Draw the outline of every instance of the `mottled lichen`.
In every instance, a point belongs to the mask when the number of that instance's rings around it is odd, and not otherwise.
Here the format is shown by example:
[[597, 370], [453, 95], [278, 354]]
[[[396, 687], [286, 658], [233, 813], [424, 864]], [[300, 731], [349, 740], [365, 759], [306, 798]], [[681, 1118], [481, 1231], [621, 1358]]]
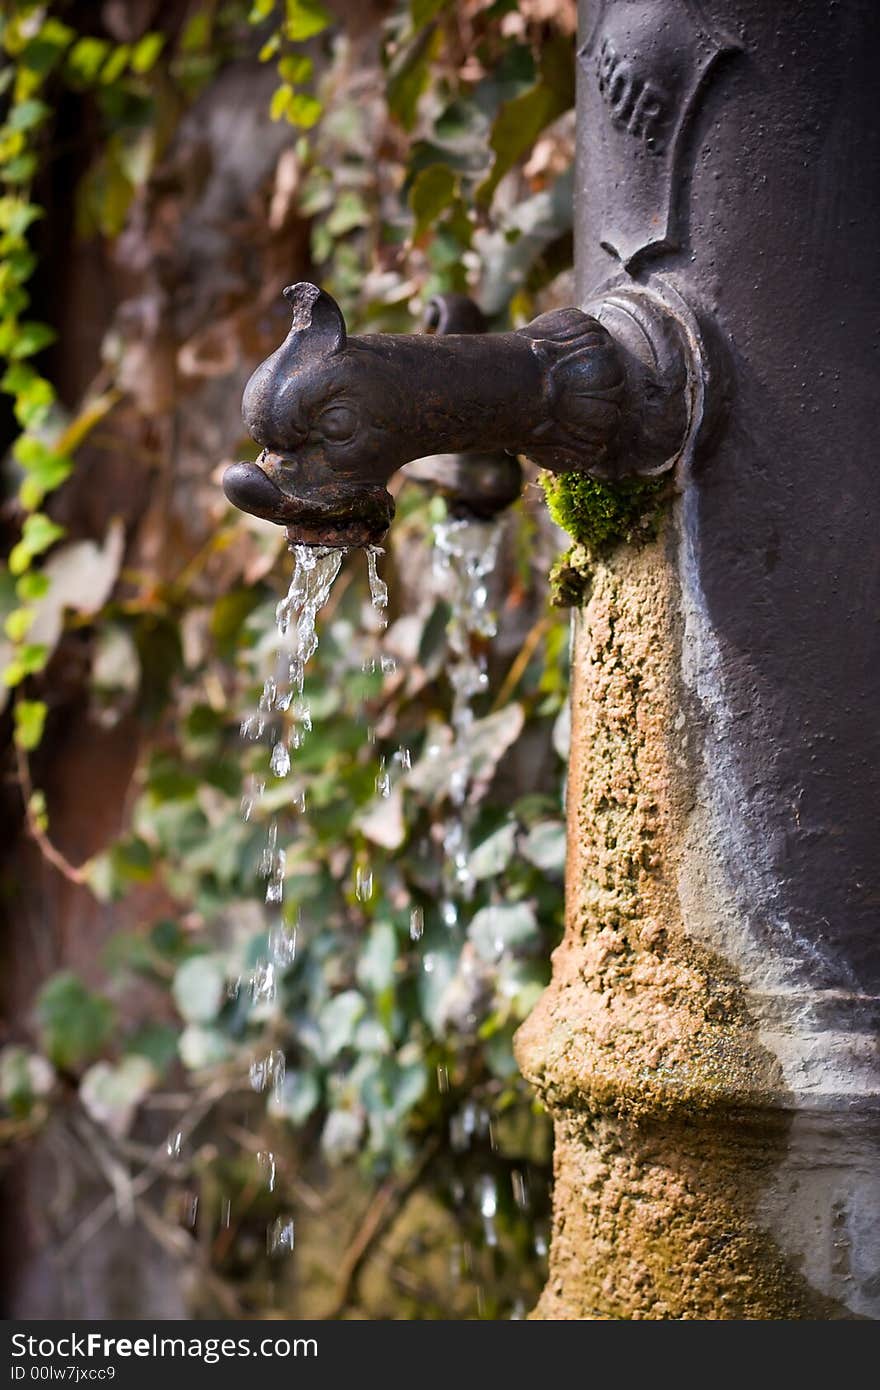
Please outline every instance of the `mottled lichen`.
[[516, 1052], [522, 1069], [554, 1117], [556, 1131], [553, 1235], [549, 1279], [535, 1316], [557, 1319], [822, 1318], [848, 1316], [806, 1282], [796, 1257], [779, 1248], [763, 1217], [763, 1198], [786, 1151], [790, 1104], [779, 1061], [767, 1048], [753, 1020], [746, 993], [731, 964], [686, 931], [679, 898], [685, 830], [693, 803], [693, 745], [677, 680], [681, 618], [668, 540], [661, 535], [651, 544], [617, 547], [595, 561], [590, 598], [574, 622], [565, 939], [554, 954], [552, 983], [517, 1035]]
[[556, 561], [550, 576], [552, 602], [560, 606], [575, 606], [583, 602], [587, 594], [596, 562], [619, 544], [655, 535], [663, 502], [669, 494], [669, 478], [624, 478], [614, 482], [592, 478], [580, 473], [571, 472], [558, 475], [544, 474], [541, 479], [550, 513], [554, 521], [572, 537], [573, 545]]

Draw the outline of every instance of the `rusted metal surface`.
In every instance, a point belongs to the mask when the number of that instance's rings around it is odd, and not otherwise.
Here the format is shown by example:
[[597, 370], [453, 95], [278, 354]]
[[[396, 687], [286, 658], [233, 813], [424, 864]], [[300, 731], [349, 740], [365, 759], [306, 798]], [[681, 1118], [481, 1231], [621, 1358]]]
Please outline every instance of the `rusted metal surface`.
[[[490, 453], [438, 454], [414, 461], [406, 467], [406, 477], [431, 488], [445, 498], [450, 513], [457, 518], [490, 520], [519, 498], [522, 485], [522, 468], [516, 456], [501, 449]], [[481, 309], [469, 296], [458, 293], [442, 293], [431, 297], [426, 308], [424, 327], [426, 332], [441, 334], [458, 333], [486, 333], [487, 324]]]
[[688, 430], [687, 341], [680, 325], [664, 306], [642, 294], [595, 307], [594, 314], [571, 308], [546, 313], [516, 332], [349, 336], [338, 304], [317, 286], [301, 283], [284, 290], [294, 317], [286, 342], [253, 373], [243, 396], [245, 426], [264, 451], [255, 463], [234, 464], [223, 477], [226, 495], [239, 508], [287, 526], [290, 539], [307, 543], [358, 545], [380, 540], [394, 513], [385, 484], [404, 463], [433, 454], [521, 453], [552, 472], [577, 471], [604, 478], [653, 473], [672, 466]]

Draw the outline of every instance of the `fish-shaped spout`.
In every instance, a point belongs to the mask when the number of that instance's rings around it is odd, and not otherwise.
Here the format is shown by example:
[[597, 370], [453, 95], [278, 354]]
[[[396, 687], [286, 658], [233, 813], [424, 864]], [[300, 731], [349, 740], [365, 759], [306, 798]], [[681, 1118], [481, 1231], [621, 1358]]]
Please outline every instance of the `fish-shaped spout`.
[[[368, 545], [380, 541], [393, 517], [394, 503], [386, 487], [391, 475], [409, 461], [439, 454], [478, 455], [502, 450], [527, 457], [554, 472], [578, 471], [605, 478], [619, 476], [629, 387], [627, 352], [597, 318], [576, 308], [552, 311], [514, 332], [348, 336], [342, 312], [331, 296], [313, 284], [299, 283], [283, 291], [292, 309], [292, 323], [284, 343], [254, 371], [243, 394], [243, 418], [248, 431], [263, 450], [256, 461], [230, 465], [222, 480], [228, 499], [241, 509], [286, 526], [292, 542], [326, 545]], [[656, 471], [656, 460], [631, 457], [625, 471]]]

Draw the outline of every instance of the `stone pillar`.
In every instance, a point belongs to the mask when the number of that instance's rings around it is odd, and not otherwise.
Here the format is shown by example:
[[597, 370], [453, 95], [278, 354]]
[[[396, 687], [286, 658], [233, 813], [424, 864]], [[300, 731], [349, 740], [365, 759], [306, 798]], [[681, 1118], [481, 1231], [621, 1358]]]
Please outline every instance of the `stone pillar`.
[[578, 273], [581, 302], [628, 280], [672, 287], [712, 330], [719, 346], [712, 385], [720, 424], [697, 458], [683, 459], [659, 536], [594, 557], [590, 596], [574, 618], [567, 928], [546, 994], [518, 1037], [519, 1058], [557, 1123], [555, 1221], [549, 1281], [536, 1315], [549, 1318], [875, 1318], [880, 1316], [880, 1072], [876, 1039], [880, 980], [880, 501], [877, 452], [880, 129], [874, 109], [880, 54], [880, 9], [870, 0], [584, 0], [579, 41]]

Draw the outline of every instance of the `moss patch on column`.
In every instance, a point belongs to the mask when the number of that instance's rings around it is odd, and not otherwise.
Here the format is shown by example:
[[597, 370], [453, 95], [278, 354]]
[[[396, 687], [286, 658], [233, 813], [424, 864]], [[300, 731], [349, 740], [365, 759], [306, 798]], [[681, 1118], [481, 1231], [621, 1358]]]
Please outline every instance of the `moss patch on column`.
[[652, 537], [656, 534], [664, 502], [671, 492], [669, 476], [654, 478], [626, 478], [613, 482], [595, 479], [579, 473], [570, 472], [558, 475], [544, 473], [541, 478], [551, 518], [572, 537], [573, 545], [557, 560], [550, 575], [552, 601], [559, 606], [577, 606], [586, 600], [596, 563], [619, 544]]

